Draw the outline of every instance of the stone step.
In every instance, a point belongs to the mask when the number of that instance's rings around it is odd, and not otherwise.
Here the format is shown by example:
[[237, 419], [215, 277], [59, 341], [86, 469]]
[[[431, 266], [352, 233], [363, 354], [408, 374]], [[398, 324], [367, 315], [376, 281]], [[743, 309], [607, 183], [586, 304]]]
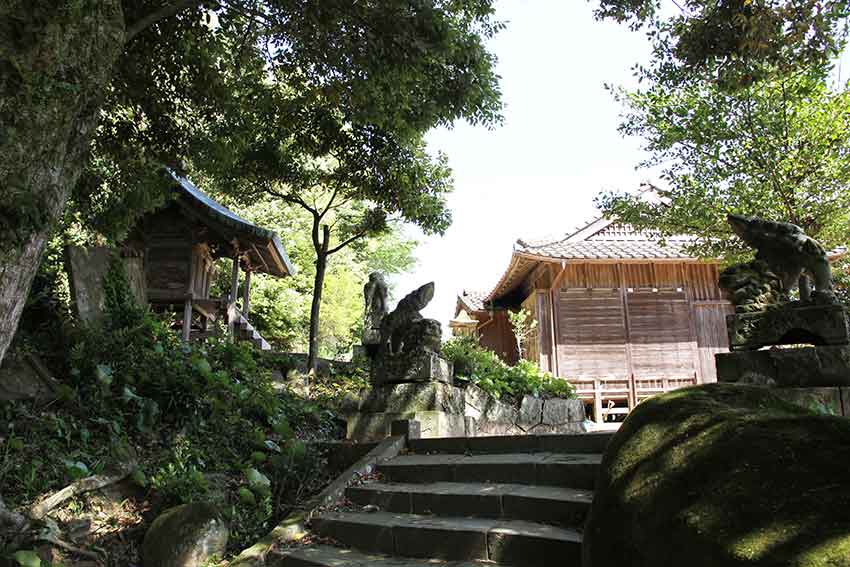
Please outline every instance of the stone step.
[[613, 433], [609, 432], [593, 432], [595, 433], [507, 436], [457, 437], [419, 439], [411, 439], [408, 445], [412, 452], [421, 454], [432, 453], [465, 454], [511, 453], [534, 453], [541, 452], [564, 453], [603, 453]]
[[400, 559], [395, 557], [378, 554], [360, 552], [356, 550], [325, 545], [316, 545], [285, 552], [278, 558], [268, 563], [276, 567], [368, 567], [372, 566], [385, 567], [498, 567], [495, 563], [474, 561], [453, 561], [449, 562], [436, 560]]
[[380, 483], [376, 482], [348, 488], [346, 494], [349, 500], [360, 505], [375, 505], [383, 511], [410, 514], [431, 514], [441, 516], [459, 516], [514, 519], [576, 527], [582, 526], [593, 498], [593, 491], [550, 486], [533, 486], [514, 484], [491, 484], [442, 482], [423, 484], [397, 483]]
[[574, 530], [518, 520], [507, 520], [427, 516], [381, 512], [366, 513], [334, 512], [321, 515], [312, 520], [313, 530], [320, 535], [366, 552], [417, 558], [453, 560], [480, 560], [525, 567], [580, 567], [581, 549], [581, 535]]
[[476, 483], [485, 482], [568, 487], [578, 489], [593, 489], [602, 457], [597, 454], [539, 453], [511, 453], [505, 454], [462, 455], [451, 454], [411, 455], [400, 456], [378, 465], [378, 470], [388, 481], [408, 483], [454, 482]]

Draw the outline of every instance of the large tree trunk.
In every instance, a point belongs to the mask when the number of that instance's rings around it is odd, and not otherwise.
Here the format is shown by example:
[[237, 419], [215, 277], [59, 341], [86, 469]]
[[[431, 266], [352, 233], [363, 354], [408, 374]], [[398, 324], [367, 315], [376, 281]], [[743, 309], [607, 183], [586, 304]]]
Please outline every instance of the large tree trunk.
[[317, 255], [316, 262], [316, 272], [314, 280], [314, 287], [311, 308], [309, 339], [309, 347], [307, 364], [308, 380], [315, 374], [318, 356], [319, 344], [319, 337], [318, 337], [320, 317], [320, 309], [328, 256], [329, 236], [329, 228], [323, 225], [324, 238], [320, 245], [316, 250]]
[[48, 0], [7, 0], [0, 9], [0, 194], [2, 198], [0, 205], [0, 363], [13, 337], [31, 284], [46, 244], [86, 163], [91, 139], [96, 127], [105, 88], [125, 41], [124, 19], [120, 0], [86, 0], [71, 2]]

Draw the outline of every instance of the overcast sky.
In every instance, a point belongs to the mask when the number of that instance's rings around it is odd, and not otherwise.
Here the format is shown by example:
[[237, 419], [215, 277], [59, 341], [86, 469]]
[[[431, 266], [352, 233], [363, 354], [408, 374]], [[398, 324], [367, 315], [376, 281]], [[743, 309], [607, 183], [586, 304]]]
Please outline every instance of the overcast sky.
[[395, 300], [427, 281], [436, 281], [435, 298], [422, 314], [442, 322], [447, 333], [447, 321], [454, 315], [456, 295], [463, 289], [491, 290], [509, 264], [513, 244], [518, 237], [564, 233], [594, 217], [593, 198], [601, 189], [633, 189], [650, 174], [634, 169], [643, 156], [637, 139], [623, 139], [617, 131], [620, 108], [603, 84], [634, 85], [631, 66], [649, 59], [649, 45], [645, 36], [611, 22], [596, 22], [592, 16], [592, 4], [582, 0], [503, 0], [497, 4], [497, 18], [508, 25], [488, 46], [497, 57], [503, 95], [505, 123], [494, 131], [459, 123], [453, 130], [439, 129], [428, 135], [430, 150], [446, 152], [454, 172], [455, 190], [449, 199], [454, 221], [444, 237], [420, 238], [417, 269], [396, 279]]

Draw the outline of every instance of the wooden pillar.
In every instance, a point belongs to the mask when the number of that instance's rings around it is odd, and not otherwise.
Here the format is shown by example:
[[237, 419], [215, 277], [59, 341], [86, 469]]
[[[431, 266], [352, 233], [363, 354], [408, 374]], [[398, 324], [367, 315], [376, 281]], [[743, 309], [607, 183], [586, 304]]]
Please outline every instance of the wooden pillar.
[[190, 339], [192, 311], [193, 310], [192, 303], [192, 295], [191, 293], [187, 295], [184, 304], [183, 322], [182, 335], [182, 340], [187, 343]]
[[246, 270], [245, 274], [245, 278], [243, 290], [243, 296], [242, 313], [247, 319], [249, 314], [250, 308], [250, 292], [251, 276], [252, 272], [250, 270]]
[[232, 268], [231, 286], [230, 295], [228, 303], [228, 332], [231, 340], [235, 341], [236, 335], [236, 326], [238, 323], [236, 315], [236, 300], [238, 292], [239, 276], [239, 256], [237, 252], [233, 259]]
[[194, 246], [189, 248], [189, 279], [187, 283], [186, 293], [186, 297], [184, 301], [183, 324], [182, 329], [182, 340], [187, 343], [190, 340], [191, 328], [191, 322], [193, 307], [192, 305], [195, 280], [196, 265], [198, 259]]

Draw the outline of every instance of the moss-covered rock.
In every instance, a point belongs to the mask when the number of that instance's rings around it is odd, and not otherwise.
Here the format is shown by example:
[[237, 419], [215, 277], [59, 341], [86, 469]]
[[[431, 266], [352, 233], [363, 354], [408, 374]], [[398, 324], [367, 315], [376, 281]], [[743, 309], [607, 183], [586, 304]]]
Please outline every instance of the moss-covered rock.
[[157, 517], [146, 534], [143, 543], [143, 559], [145, 567], [201, 567], [213, 557], [224, 556], [229, 535], [229, 531], [217, 509], [208, 503], [191, 503], [170, 508]]
[[712, 384], [674, 391], [645, 401], [633, 411], [608, 446], [584, 538], [584, 567], [606, 567], [618, 565], [662, 567], [792, 566], [823, 567], [850, 566], [850, 419], [817, 414], [781, 400], [764, 387]]

